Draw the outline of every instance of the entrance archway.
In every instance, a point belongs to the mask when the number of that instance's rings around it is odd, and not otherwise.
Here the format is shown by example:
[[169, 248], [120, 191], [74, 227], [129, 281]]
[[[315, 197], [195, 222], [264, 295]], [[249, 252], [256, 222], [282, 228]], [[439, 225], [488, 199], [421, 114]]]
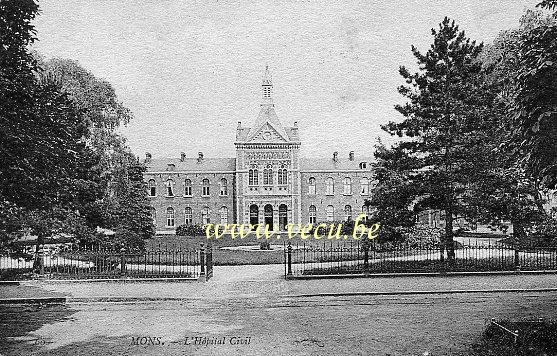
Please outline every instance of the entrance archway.
[[288, 209], [286, 205], [285, 204], [281, 204], [279, 207], [279, 229], [282, 230], [286, 230], [286, 225], [288, 224], [288, 220], [287, 211]]
[[273, 207], [271, 204], [267, 204], [264, 208], [264, 222], [266, 226], [269, 226], [269, 230], [274, 230], [273, 217]]
[[257, 205], [254, 204], [250, 206], [250, 223], [251, 225], [255, 225], [259, 224], [259, 209]]

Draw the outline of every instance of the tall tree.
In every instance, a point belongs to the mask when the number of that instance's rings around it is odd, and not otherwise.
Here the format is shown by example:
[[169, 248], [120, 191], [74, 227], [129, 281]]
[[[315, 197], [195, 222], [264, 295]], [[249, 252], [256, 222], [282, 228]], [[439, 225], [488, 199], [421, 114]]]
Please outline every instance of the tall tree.
[[99, 162], [94, 168], [100, 175], [101, 179], [99, 183], [104, 192], [103, 196], [93, 204], [83, 207], [85, 215], [89, 224], [107, 228], [115, 228], [111, 215], [116, 204], [113, 193], [114, 187], [121, 186], [118, 182], [127, 179], [127, 168], [137, 160], [127, 146], [124, 138], [115, 131], [121, 126], [127, 124], [133, 117], [132, 112], [120, 102], [112, 85], [106, 81], [98, 78], [75, 61], [67, 59], [55, 58], [45, 61], [39, 54], [35, 54], [44, 75], [56, 80], [64, 91], [82, 113], [87, 126], [87, 146], [93, 153], [99, 157]]
[[[484, 45], [471, 41], [451, 19], [445, 18], [440, 24], [438, 29], [432, 29], [433, 43], [424, 55], [412, 45], [412, 52], [418, 61], [419, 71], [413, 74], [403, 65], [399, 70], [407, 85], [399, 86], [399, 93], [408, 99], [407, 103], [394, 107], [406, 118], [401, 122], [390, 122], [382, 128], [389, 133], [405, 138], [392, 149], [403, 152], [407, 157], [408, 164], [401, 168], [399, 173], [404, 175], [415, 199], [414, 210], [431, 209], [443, 211], [445, 216], [445, 229], [442, 246], [446, 249], [448, 260], [454, 260], [453, 226], [454, 217], [466, 214], [468, 207], [464, 200], [467, 188], [473, 178], [471, 175], [479, 163], [483, 154], [481, 143], [486, 137], [487, 129], [490, 125], [489, 103], [492, 99], [488, 91], [484, 89], [481, 75], [482, 67], [478, 57]], [[378, 151], [378, 158], [388, 160], [389, 156]]]
[[475, 209], [476, 217], [479, 221], [501, 227], [501, 221], [510, 221], [513, 227], [514, 236], [519, 240], [525, 236], [527, 227], [543, 218], [545, 214], [537, 177], [532, 177], [522, 164], [523, 150], [514, 140], [514, 121], [508, 114], [508, 108], [513, 106], [516, 83], [516, 74], [520, 65], [520, 45], [524, 34], [541, 25], [555, 21], [539, 11], [528, 10], [521, 19], [518, 29], [503, 31], [487, 49], [480, 56], [486, 70], [485, 80], [491, 91], [497, 93], [492, 104], [494, 125], [489, 139], [484, 142], [486, 157], [485, 163], [477, 169], [477, 179], [471, 191], [470, 203]]
[[[557, 135], [557, 24], [553, 21], [537, 25], [521, 34], [518, 52], [518, 67], [516, 73], [515, 94], [513, 99], [512, 113], [514, 141], [519, 152], [523, 154], [522, 163], [529, 174], [542, 180], [546, 185], [553, 187], [557, 182], [557, 143], [554, 139]], [[557, 0], [545, 0], [537, 6], [550, 10], [557, 10]], [[557, 11], [552, 15], [557, 18]]]
[[129, 248], [143, 245], [138, 240], [151, 237], [155, 231], [152, 226], [151, 209], [146, 196], [146, 189], [143, 185], [143, 170], [137, 163], [137, 159], [126, 145], [125, 139], [116, 132], [117, 128], [128, 123], [133, 117], [132, 112], [119, 101], [111, 84], [96, 77], [73, 60], [56, 58], [45, 61], [40, 58], [39, 61], [46, 74], [56, 79], [64, 90], [76, 105], [84, 114], [89, 132], [87, 146], [100, 157], [100, 162], [95, 168], [100, 172], [105, 188], [103, 198], [88, 207], [86, 216], [89, 223], [118, 231], [114, 244], [124, 245], [129, 244]]

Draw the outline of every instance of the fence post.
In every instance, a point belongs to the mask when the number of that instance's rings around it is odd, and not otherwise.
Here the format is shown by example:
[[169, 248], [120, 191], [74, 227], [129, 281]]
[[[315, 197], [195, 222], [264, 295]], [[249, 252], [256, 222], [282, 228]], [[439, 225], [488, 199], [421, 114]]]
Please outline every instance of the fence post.
[[201, 243], [200, 252], [200, 270], [199, 281], [205, 281], [206, 277], [205, 270], [205, 248], [203, 243]]
[[44, 267], [45, 263], [44, 258], [45, 260], [44, 248], [44, 244], [41, 244], [39, 247], [39, 264], [40, 262], [39, 269], [39, 273], [41, 277], [44, 276]]
[[365, 275], [369, 274], [369, 253], [370, 247], [368, 242], [366, 241], [364, 241], [364, 273]]
[[125, 253], [125, 249], [123, 246], [120, 251], [120, 264], [121, 268], [120, 273], [121, 277], [124, 277], [126, 274], [126, 262]]
[[206, 280], [208, 280], [212, 278], [213, 272], [213, 265], [212, 254], [213, 256], [212, 247], [212, 243], [210, 240], [207, 245], [207, 248], [205, 256], [206, 264]]
[[290, 242], [290, 240], [287, 249], [287, 279], [288, 277], [288, 276], [292, 276], [292, 247]]
[[519, 250], [519, 242], [517, 237], [515, 236], [513, 240], [514, 250], [514, 266], [516, 271], [520, 271], [520, 267]]

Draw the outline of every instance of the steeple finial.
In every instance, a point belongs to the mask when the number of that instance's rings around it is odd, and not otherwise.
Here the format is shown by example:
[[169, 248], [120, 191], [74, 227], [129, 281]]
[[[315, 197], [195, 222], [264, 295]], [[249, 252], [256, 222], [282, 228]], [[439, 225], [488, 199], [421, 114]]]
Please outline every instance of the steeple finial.
[[265, 71], [263, 77], [262, 84], [262, 88], [263, 100], [262, 105], [272, 105], [272, 93], [273, 87], [271, 74], [270, 73], [268, 63], [265, 68]]

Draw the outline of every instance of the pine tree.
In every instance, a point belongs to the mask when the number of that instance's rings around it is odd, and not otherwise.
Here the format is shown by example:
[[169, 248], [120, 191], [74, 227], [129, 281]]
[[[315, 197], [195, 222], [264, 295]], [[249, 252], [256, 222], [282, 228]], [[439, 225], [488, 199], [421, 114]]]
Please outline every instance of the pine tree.
[[406, 156], [405, 164], [398, 167], [398, 174], [404, 177], [407, 193], [413, 197], [413, 211], [429, 209], [442, 210], [445, 217], [445, 229], [442, 246], [447, 250], [447, 256], [450, 261], [454, 260], [453, 224], [454, 218], [466, 214], [468, 207], [464, 199], [476, 168], [482, 161], [483, 152], [481, 143], [486, 139], [490, 123], [489, 104], [493, 99], [483, 86], [482, 77], [482, 67], [477, 58], [484, 46], [468, 39], [454, 22], [445, 17], [437, 30], [432, 29], [433, 43], [424, 55], [412, 45], [412, 52], [418, 62], [419, 70], [413, 74], [403, 65], [399, 71], [407, 84], [399, 87], [399, 93], [408, 99], [407, 103], [394, 106], [404, 117], [403, 122], [390, 122], [382, 128], [389, 133], [404, 138], [389, 151], [376, 153], [379, 159], [390, 160], [399, 155], [393, 155], [391, 151], [399, 151]]

